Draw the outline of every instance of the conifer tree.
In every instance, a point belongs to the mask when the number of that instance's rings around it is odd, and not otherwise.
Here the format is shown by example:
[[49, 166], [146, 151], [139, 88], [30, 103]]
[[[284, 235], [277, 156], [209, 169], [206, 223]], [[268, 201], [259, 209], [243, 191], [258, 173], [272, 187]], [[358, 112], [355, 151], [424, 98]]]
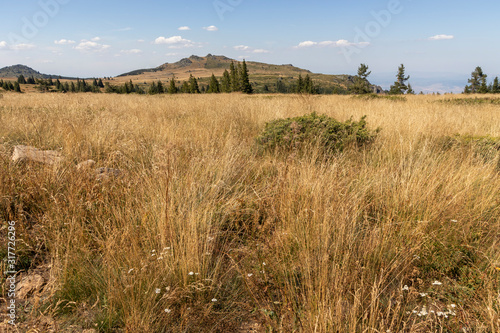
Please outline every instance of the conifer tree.
[[155, 82], [153, 81], [149, 88], [148, 93], [151, 95], [158, 94], [158, 88]]
[[415, 93], [411, 86], [412, 85], [408, 83], [408, 87], [407, 94], [415, 95]]
[[401, 65], [398, 69], [398, 73], [396, 76], [397, 80], [395, 81], [393, 85], [391, 85], [389, 93], [391, 94], [398, 95], [405, 94], [408, 90], [406, 83], [409, 80], [410, 76], [405, 77], [405, 68], [403, 64], [401, 64]]
[[220, 93], [220, 86], [218, 81], [213, 72], [209, 82], [209, 89], [206, 91], [209, 93]]
[[73, 81], [72, 83], [71, 81], [70, 92], [74, 92], [73, 93], [77, 91], [76, 87]]
[[498, 76], [497, 78], [496, 76], [492, 84], [491, 93], [498, 94], [496, 93], [500, 93], [500, 88]]
[[300, 73], [297, 81], [296, 91], [295, 92], [300, 94], [301, 93], [303, 92], [304, 86], [304, 82], [302, 77]]
[[249, 81], [249, 76], [247, 67], [246, 62], [244, 59], [241, 68], [240, 74], [241, 90], [242, 92], [247, 94], [251, 94], [253, 93], [253, 89]]
[[315, 90], [313, 82], [309, 74], [306, 74], [306, 76], [304, 79], [304, 92], [308, 94], [314, 94], [315, 92]]
[[26, 80], [24, 76], [22, 75], [23, 74], [19, 75], [18, 79], [18, 83], [21, 84], [26, 84]]
[[240, 91], [239, 78], [238, 72], [234, 63], [235, 62], [231, 62], [230, 67], [230, 75], [231, 87], [231, 91], [234, 92]]
[[14, 89], [12, 89], [16, 92], [20, 93], [22, 92], [20, 88], [19, 82], [15, 81], [14, 84]]
[[484, 88], [483, 84], [486, 85], [486, 76], [483, 72], [481, 67], [478, 66], [471, 74], [471, 78], [468, 80], [469, 86], [468, 86], [471, 93], [480, 93]]
[[36, 84], [36, 82], [33, 76], [32, 76], [28, 78], [27, 83], [28, 84]]
[[200, 92], [197, 80], [196, 79], [192, 74], [190, 74], [189, 83], [189, 92], [192, 93], [200, 93]]
[[359, 65], [357, 74], [354, 79], [354, 83], [351, 89], [351, 91], [355, 94], [366, 94], [371, 92], [371, 90], [369, 82], [367, 78], [371, 73], [371, 70], [369, 73], [368, 68], [369, 67], [365, 64], [361, 64]]
[[101, 78], [99, 78], [98, 83], [97, 82], [98, 87], [103, 88], [104, 88], [104, 85]]
[[190, 93], [190, 89], [189, 85], [187, 81], [183, 81], [183, 83], [181, 87], [181, 93]]
[[172, 76], [167, 92], [170, 94], [176, 94], [178, 92], [177, 89], [177, 88], [175, 84], [175, 76]]
[[98, 85], [97, 80], [94, 78], [93, 80], [92, 87], [97, 87]]
[[159, 94], [163, 94], [165, 92], [164, 89], [163, 85], [161, 81], [162, 80], [159, 80], [157, 85], [157, 89]]
[[221, 82], [220, 88], [221, 92], [226, 93], [232, 92], [231, 91], [231, 80], [229, 72], [226, 70], [225, 70], [222, 77]]

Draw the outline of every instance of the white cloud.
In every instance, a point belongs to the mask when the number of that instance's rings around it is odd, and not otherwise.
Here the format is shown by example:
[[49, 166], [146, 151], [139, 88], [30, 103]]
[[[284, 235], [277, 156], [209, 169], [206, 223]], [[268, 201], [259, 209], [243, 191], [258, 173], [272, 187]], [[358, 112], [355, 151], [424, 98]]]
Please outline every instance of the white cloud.
[[176, 56], [179, 54], [177, 53], [168, 53], [164, 55], [168, 56]]
[[138, 39], [140, 40], [137, 40], [137, 42], [142, 43], [146, 41], [142, 39]]
[[141, 54], [143, 51], [139, 49], [130, 49], [128, 50], [122, 50], [119, 52], [126, 54]]
[[269, 53], [269, 51], [264, 49], [256, 49], [251, 52], [255, 53]]
[[234, 46], [234, 49], [237, 50], [242, 51], [246, 51], [250, 49], [250, 47], [249, 46], [241, 45], [237, 45], [239, 46]]
[[60, 39], [62, 40], [58, 40], [54, 41], [55, 44], [62, 45], [75, 44], [76, 42], [72, 40]]
[[100, 41], [102, 39], [99, 37], [95, 37], [91, 39], [91, 41], [96, 42]]
[[243, 45], [237, 45], [239, 46], [234, 46], [233, 48], [238, 51], [242, 51], [254, 53], [269, 53], [269, 51], [264, 49], [255, 49], [249, 46]]
[[191, 47], [195, 46], [195, 43], [190, 40], [185, 39], [180, 36], [174, 36], [166, 38], [161, 36], [157, 38], [156, 38], [154, 42], [154, 44], [158, 44], [156, 45], [163, 44], [168, 45], [169, 48], [178, 48]]
[[101, 44], [94, 41], [82, 40], [81, 41], [75, 48], [76, 49], [82, 51], [95, 52], [99, 52], [107, 49], [110, 48], [110, 45]]
[[21, 43], [22, 44], [17, 44], [10, 47], [10, 49], [15, 50], [26, 50], [35, 48], [35, 45], [31, 44], [27, 44]]
[[427, 38], [430, 40], [447, 40], [454, 39], [454, 36], [452, 35], [439, 34], [441, 35], [437, 35]]
[[180, 31], [187, 31], [191, 30], [189, 26], [182, 26], [177, 29]]
[[205, 27], [203, 27], [204, 30], [211, 31], [218, 31], [218, 28], [216, 26], [212, 25], [211, 26]]
[[323, 41], [319, 42], [311, 41], [305, 41], [300, 43], [296, 46], [294, 48], [300, 48], [321, 47], [337, 47], [360, 46], [366, 46], [370, 44], [371, 43], [366, 42], [354, 43], [344, 39], [339, 39], [341, 40], [333, 41]]
[[4, 41], [0, 41], [0, 50], [3, 49], [8, 49], [8, 46], [6, 42]]
[[318, 44], [317, 42], [309, 41], [305, 41], [298, 44], [300, 45], [296, 46], [300, 48], [306, 47], [309, 47], [314, 46]]

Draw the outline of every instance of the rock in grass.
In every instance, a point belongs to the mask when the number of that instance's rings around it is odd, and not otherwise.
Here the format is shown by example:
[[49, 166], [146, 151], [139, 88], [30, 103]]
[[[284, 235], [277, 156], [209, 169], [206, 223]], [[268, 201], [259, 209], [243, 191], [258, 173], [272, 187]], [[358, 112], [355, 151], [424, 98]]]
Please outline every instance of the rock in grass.
[[117, 169], [102, 167], [95, 169], [96, 177], [99, 180], [104, 180], [112, 178], [116, 178], [122, 176], [123, 172], [121, 170]]
[[61, 162], [63, 158], [59, 151], [51, 150], [41, 150], [31, 146], [20, 145], [16, 145], [13, 152], [12, 157], [12, 161], [16, 162], [23, 161], [33, 161], [42, 163], [47, 164], [55, 164]]
[[30, 295], [36, 292], [40, 291], [45, 282], [42, 276], [37, 274], [29, 275], [24, 277], [18, 284], [16, 288], [16, 294], [17, 298], [22, 299], [26, 299]]
[[76, 167], [79, 171], [87, 170], [94, 166], [96, 162], [94, 160], [90, 159], [79, 163]]

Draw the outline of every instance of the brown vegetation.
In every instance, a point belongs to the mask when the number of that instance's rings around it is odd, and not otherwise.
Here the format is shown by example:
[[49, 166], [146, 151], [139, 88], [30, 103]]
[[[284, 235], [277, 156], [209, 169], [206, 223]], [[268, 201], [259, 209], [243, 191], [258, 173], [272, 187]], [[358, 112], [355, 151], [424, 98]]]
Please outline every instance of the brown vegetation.
[[[454, 134], [500, 137], [500, 109], [494, 104], [472, 105], [436, 102], [442, 97], [410, 96], [403, 100], [353, 98], [348, 96], [299, 96], [187, 95], [21, 94], [5, 93], [0, 107], [0, 219], [17, 221], [19, 268], [28, 272], [42, 265], [50, 266], [51, 280], [41, 297], [23, 304], [24, 321], [53, 317], [61, 331], [71, 324], [106, 332], [234, 332], [251, 325], [278, 332], [459, 332], [498, 332], [500, 328], [500, 238], [500, 172], [498, 151], [485, 154], [474, 144], [449, 144]], [[279, 118], [300, 116], [314, 111], [342, 121], [367, 115], [368, 128], [382, 130], [370, 146], [326, 155], [313, 146], [302, 154], [261, 152], [255, 143], [266, 122]], [[61, 149], [65, 159], [55, 166], [10, 162], [10, 149], [17, 144], [34, 146], [43, 150]], [[91, 159], [103, 167], [125, 170], [124, 177], [98, 180], [76, 170], [77, 163]], [[6, 231], [2, 229], [1, 251], [5, 255]]]

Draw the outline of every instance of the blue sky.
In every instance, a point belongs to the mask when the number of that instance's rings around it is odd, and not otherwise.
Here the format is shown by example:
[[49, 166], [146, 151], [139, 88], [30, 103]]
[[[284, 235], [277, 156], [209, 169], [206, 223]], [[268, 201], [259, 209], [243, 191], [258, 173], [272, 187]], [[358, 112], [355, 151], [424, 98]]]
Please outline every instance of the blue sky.
[[114, 76], [134, 69], [155, 67], [166, 62], [174, 62], [193, 54], [204, 56], [209, 53], [235, 58], [279, 64], [290, 64], [316, 72], [332, 74], [355, 74], [360, 63], [367, 63], [372, 71], [371, 82], [387, 87], [393, 82], [399, 64], [404, 63], [412, 84], [417, 90], [434, 91], [460, 91], [476, 66], [481, 66], [490, 79], [500, 74], [499, 58], [500, 38], [498, 23], [500, 3], [494, 1], [364, 0], [341, 1], [299, 0], [185, 0], [181, 1], [69, 0], [4, 1], [0, 17], [0, 67], [21, 63], [45, 73], [85, 77]]

